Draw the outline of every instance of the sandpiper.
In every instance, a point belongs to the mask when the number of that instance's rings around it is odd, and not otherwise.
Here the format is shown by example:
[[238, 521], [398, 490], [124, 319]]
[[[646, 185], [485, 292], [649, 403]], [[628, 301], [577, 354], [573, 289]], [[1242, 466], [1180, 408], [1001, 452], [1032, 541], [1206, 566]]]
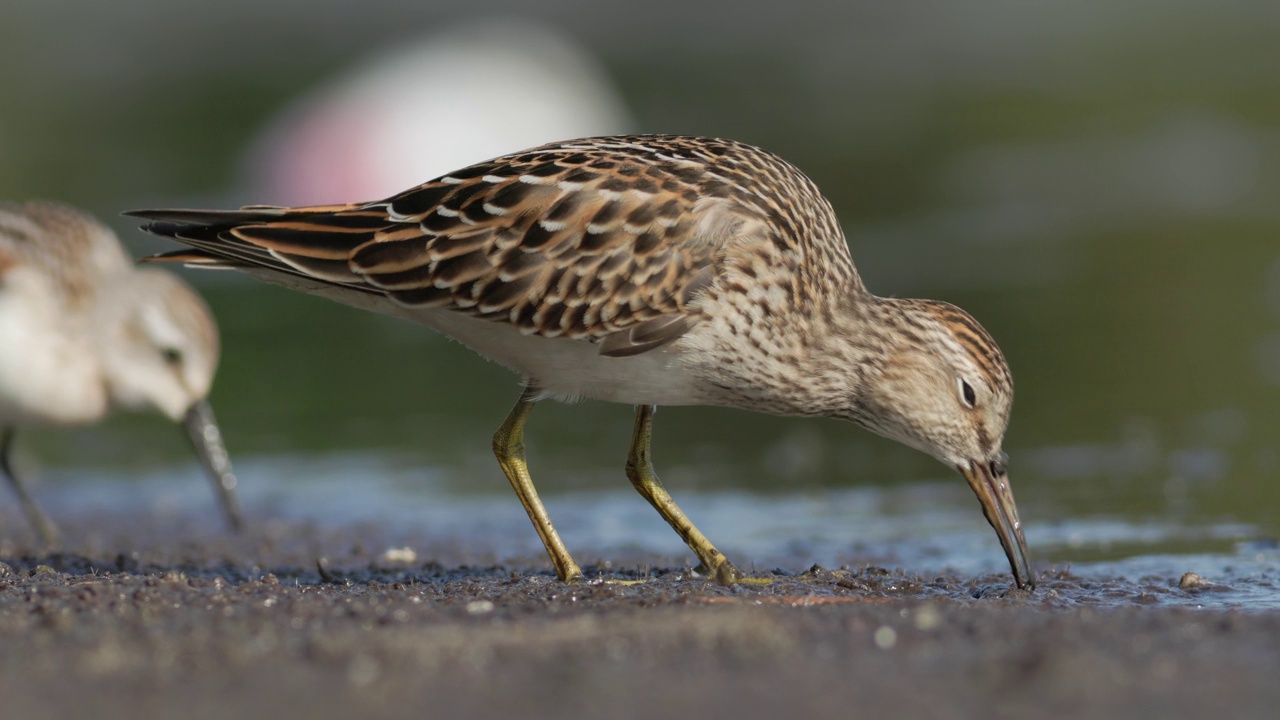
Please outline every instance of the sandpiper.
[[50, 544], [56, 541], [57, 529], [34, 501], [10, 459], [17, 427], [33, 425], [72, 425], [96, 422], [114, 408], [153, 409], [185, 425], [194, 448], [213, 483], [228, 522], [236, 529], [242, 524], [231, 465], [207, 398], [218, 360], [218, 335], [215, 321], [202, 299], [181, 278], [156, 268], [136, 268], [112, 231], [90, 216], [65, 205], [40, 201], [0, 205], [0, 474], [6, 475], [41, 540]]
[[128, 213], [149, 221], [143, 229], [192, 246], [154, 258], [203, 267], [232, 267], [282, 285], [421, 323], [454, 338], [524, 376], [525, 390], [493, 438], [494, 453], [538, 532], [562, 581], [583, 577], [554, 528], [534, 488], [524, 457], [524, 428], [534, 402], [591, 398], [638, 406], [626, 472], [633, 484], [685, 541], [709, 574], [724, 584], [744, 578], [681, 511], [660, 483], [650, 461], [650, 428], [656, 405], [718, 405], [782, 415], [837, 417], [924, 451], [964, 474], [999, 537], [1019, 588], [1035, 586], [1001, 445], [1012, 402], [1012, 377], [993, 338], [967, 313], [942, 301], [881, 298], [864, 289], [833, 209], [812, 181], [788, 162], [757, 148], [729, 140], [675, 136], [614, 136], [557, 142], [469, 166], [381, 201], [307, 207], [250, 206], [231, 211], [149, 210]]

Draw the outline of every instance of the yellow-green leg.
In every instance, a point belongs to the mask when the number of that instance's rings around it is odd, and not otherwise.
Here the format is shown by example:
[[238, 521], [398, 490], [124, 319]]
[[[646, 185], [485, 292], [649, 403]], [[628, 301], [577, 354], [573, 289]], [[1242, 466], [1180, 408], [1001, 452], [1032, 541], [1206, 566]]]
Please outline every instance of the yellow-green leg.
[[691, 522], [667, 492], [654, 472], [651, 461], [650, 450], [652, 417], [657, 409], [652, 405], [638, 405], [631, 446], [626, 467], [627, 475], [635, 488], [659, 513], [680, 536], [699, 559], [706, 570], [718, 582], [725, 585], [731, 585], [743, 579], [743, 574], [734, 567]]
[[493, 437], [493, 449], [497, 459], [544, 544], [560, 580], [567, 582], [576, 582], [583, 579], [583, 574], [558, 535], [538, 495], [528, 471], [524, 450], [524, 427], [533, 405], [533, 390], [527, 386], [522, 395]]
[[47, 517], [29, 493], [23, 480], [11, 464], [11, 453], [16, 432], [13, 428], [0, 429], [0, 473], [7, 477], [28, 519], [43, 544], [50, 546], [56, 544], [58, 537], [57, 527]]

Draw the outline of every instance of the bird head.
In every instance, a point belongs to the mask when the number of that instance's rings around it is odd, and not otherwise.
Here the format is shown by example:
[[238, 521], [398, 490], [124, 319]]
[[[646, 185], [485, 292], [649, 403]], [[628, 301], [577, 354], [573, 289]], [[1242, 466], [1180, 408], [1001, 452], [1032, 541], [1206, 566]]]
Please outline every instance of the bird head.
[[860, 410], [853, 418], [872, 431], [926, 452], [962, 474], [978, 497], [986, 517], [998, 535], [1019, 588], [1034, 588], [1023, 532], [1008, 477], [1008, 459], [1002, 448], [1013, 399], [1013, 380], [1003, 355], [991, 336], [969, 314], [954, 306], [939, 301], [882, 299], [875, 312], [879, 319], [872, 324], [887, 341], [858, 395]]
[[154, 409], [177, 422], [182, 421], [192, 407], [208, 395], [218, 363], [219, 347], [217, 328], [211, 313], [201, 298], [184, 281], [169, 273], [158, 269], [143, 268], [116, 277], [120, 280], [102, 289], [104, 296], [98, 304], [97, 331], [103, 334], [100, 345], [105, 376], [114, 404], [133, 409]]

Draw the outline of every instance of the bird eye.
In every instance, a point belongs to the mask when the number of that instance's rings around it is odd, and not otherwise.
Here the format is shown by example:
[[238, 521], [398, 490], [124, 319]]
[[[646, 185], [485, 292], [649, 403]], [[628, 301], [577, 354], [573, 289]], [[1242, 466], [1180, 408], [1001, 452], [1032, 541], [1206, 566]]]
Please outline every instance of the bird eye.
[[976, 394], [973, 387], [969, 383], [962, 379], [959, 380], [961, 398], [966, 407], [973, 408], [976, 406]]
[[183, 358], [182, 352], [179, 349], [171, 347], [167, 347], [162, 349], [161, 353], [164, 360], [167, 364], [174, 366], [181, 365]]

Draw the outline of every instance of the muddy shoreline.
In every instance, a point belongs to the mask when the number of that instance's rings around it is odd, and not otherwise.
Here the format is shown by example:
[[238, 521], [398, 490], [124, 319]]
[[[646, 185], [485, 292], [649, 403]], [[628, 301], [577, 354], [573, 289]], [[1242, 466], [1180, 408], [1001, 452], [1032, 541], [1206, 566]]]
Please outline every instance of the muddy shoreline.
[[303, 716], [313, 718], [433, 716], [550, 717], [589, 712], [624, 718], [712, 712], [754, 717], [884, 715], [920, 717], [1192, 716], [1273, 717], [1280, 693], [1280, 613], [1193, 609], [1185, 601], [1214, 587], [1179, 587], [1177, 577], [1099, 582], [1042, 567], [1037, 592], [1010, 591], [1007, 577], [914, 576], [908, 571], [870, 567], [757, 570], [774, 582], [723, 589], [659, 558], [632, 558], [611, 567], [590, 566], [592, 581], [572, 587], [555, 581], [539, 557], [520, 563], [472, 564], [459, 548], [418, 547], [408, 554], [373, 529], [273, 525], [237, 538], [197, 529], [185, 540], [176, 528], [123, 520], [104, 528], [77, 526], [58, 553], [40, 550], [19, 539], [0, 543], [0, 695], [5, 717], [194, 718]]

